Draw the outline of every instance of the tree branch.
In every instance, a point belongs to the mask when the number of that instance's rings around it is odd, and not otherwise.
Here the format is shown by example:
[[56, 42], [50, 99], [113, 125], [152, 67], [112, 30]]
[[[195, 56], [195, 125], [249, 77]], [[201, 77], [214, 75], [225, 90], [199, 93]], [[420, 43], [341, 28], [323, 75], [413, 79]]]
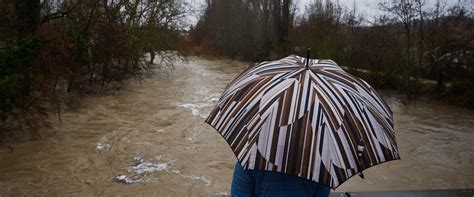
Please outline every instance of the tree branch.
[[54, 19], [58, 19], [60, 18], [67, 17], [69, 15], [69, 11], [59, 11], [61, 12], [57, 12], [50, 14], [47, 15], [42, 17], [41, 23], [44, 23]]

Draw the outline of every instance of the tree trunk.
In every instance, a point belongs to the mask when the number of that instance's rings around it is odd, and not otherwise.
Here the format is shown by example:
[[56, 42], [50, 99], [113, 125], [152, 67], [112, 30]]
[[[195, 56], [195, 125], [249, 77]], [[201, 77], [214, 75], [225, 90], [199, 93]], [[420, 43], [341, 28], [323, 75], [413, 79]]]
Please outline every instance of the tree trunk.
[[16, 22], [17, 26], [17, 30], [18, 36], [19, 39], [36, 34], [36, 33], [38, 29], [40, 18], [40, 0], [15, 0], [14, 3], [17, 20]]
[[155, 60], [156, 53], [155, 53], [153, 48], [150, 48], [149, 52], [150, 54], [150, 59], [149, 64], [151, 64], [149, 65], [154, 64], [154, 60]]
[[422, 4], [421, 0], [419, 0], [417, 1], [418, 5], [418, 9], [420, 17], [420, 26], [419, 31], [420, 35], [419, 42], [419, 49], [418, 66], [420, 68], [422, 66], [424, 53], [424, 17]]
[[271, 36], [272, 28], [270, 24], [271, 24], [270, 18], [271, 4], [270, 0], [264, 0], [263, 3], [263, 12], [264, 20], [263, 18], [264, 29], [262, 32], [263, 44], [263, 48], [265, 52], [264, 51], [264, 56], [268, 56], [270, 53], [272, 49], [271, 42], [272, 37]]
[[290, 10], [291, 0], [283, 0], [282, 13], [282, 25], [281, 38], [280, 42], [282, 46], [282, 52], [284, 53], [288, 52], [288, 44], [289, 40], [288, 35], [289, 35], [290, 19]]
[[278, 49], [280, 47], [281, 35], [281, 1], [279, 0], [273, 0], [272, 18], [273, 32], [272, 34], [273, 40], [272, 44], [274, 49]]
[[405, 89], [408, 94], [410, 91], [410, 77], [412, 73], [411, 72], [411, 62], [412, 64], [411, 57], [411, 33], [410, 24], [407, 22], [405, 22], [405, 27], [406, 45], [406, 63], [405, 67], [404, 84], [405, 87], [402, 89]]

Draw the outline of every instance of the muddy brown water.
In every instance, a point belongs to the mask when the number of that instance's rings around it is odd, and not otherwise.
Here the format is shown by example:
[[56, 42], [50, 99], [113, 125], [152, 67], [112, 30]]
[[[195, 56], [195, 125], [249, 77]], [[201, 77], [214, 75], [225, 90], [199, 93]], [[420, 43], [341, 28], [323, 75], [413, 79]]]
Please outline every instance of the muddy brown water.
[[[83, 100], [82, 107], [74, 111], [65, 111], [62, 115], [62, 123], [52, 117], [54, 134], [35, 141], [17, 142], [10, 144], [15, 150], [10, 153], [5, 144], [0, 145], [0, 196], [206, 196], [229, 193], [233, 167], [236, 161], [235, 157], [221, 136], [209, 126], [204, 123], [205, 118], [215, 104], [227, 83], [249, 64], [227, 60], [210, 60], [199, 58], [190, 58], [188, 62], [179, 64], [173, 69], [166, 72], [158, 72], [155, 76], [140, 83], [132, 82], [122, 90], [106, 95], [89, 97]], [[394, 161], [373, 167], [365, 171], [365, 180], [355, 176], [341, 186], [335, 191], [373, 191], [394, 190], [474, 188], [474, 111], [467, 110], [428, 100], [419, 100], [415, 102], [404, 102], [401, 96], [388, 92], [381, 93], [394, 112], [396, 135], [402, 160]]]

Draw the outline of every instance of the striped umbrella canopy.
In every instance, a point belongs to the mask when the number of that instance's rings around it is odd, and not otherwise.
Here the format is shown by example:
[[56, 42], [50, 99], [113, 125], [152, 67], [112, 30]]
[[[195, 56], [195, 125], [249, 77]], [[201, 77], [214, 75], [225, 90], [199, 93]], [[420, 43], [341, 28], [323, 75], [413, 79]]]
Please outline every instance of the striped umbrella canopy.
[[347, 73], [333, 61], [312, 59], [292, 55], [279, 60], [259, 63], [246, 69], [228, 84], [216, 106], [207, 119], [206, 122], [217, 130], [229, 144], [244, 169], [273, 171], [280, 172], [304, 178], [335, 189], [349, 178], [367, 168], [387, 161], [399, 159], [393, 126], [392, 111], [369, 84], [361, 79]]

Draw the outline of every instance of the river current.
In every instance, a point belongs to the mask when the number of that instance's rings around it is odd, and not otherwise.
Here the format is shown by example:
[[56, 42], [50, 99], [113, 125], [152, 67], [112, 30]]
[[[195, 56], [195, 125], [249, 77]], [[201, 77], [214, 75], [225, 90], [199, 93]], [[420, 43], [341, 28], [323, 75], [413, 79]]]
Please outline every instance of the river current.
[[[228, 82], [249, 64], [230, 60], [211, 60], [193, 57], [188, 61], [177, 64], [174, 68], [157, 72], [153, 77], [140, 82], [131, 82], [121, 90], [104, 95], [88, 97], [82, 100], [78, 110], [65, 110], [61, 116], [62, 122], [51, 116], [52, 127], [41, 140], [9, 143], [14, 152], [9, 151], [7, 144], [0, 144], [0, 196], [210, 196], [230, 193], [230, 185], [236, 158], [222, 137], [211, 127], [204, 123], [205, 117], [209, 114]], [[336, 191], [369, 191], [468, 188], [474, 188], [474, 111], [468, 110], [429, 100], [405, 101], [403, 97], [392, 92], [380, 92], [394, 112], [395, 129], [401, 160], [393, 161], [364, 170], [365, 179], [355, 176], [339, 187]]]

